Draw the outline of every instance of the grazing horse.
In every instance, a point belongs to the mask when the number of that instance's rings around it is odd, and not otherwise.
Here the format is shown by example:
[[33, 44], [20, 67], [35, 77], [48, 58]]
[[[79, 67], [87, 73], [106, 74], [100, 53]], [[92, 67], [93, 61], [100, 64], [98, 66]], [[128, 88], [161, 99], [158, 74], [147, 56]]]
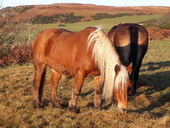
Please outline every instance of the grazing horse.
[[37, 36], [32, 45], [33, 53], [34, 72], [33, 89], [33, 104], [34, 108], [41, 108], [41, 102], [45, 77], [45, 71], [47, 64], [52, 70], [52, 75], [50, 83], [52, 102], [54, 106], [60, 108], [60, 104], [59, 99], [56, 92], [58, 85], [58, 83], [62, 75], [70, 76], [74, 77], [74, 84], [71, 97], [68, 108], [72, 111], [76, 112], [77, 106], [77, 99], [80, 94], [81, 90], [85, 77], [94, 75], [96, 76], [95, 81], [96, 86], [95, 87], [94, 108], [101, 108], [101, 100], [102, 88], [103, 90], [103, 98], [108, 99], [113, 98], [113, 94], [117, 100], [119, 109], [123, 112], [127, 109], [128, 91], [129, 86], [131, 86], [131, 82], [128, 75], [128, 71], [126, 67], [121, 64], [119, 57], [109, 38], [107, 36], [102, 30], [101, 28], [89, 27], [77, 32], [73, 32], [63, 29], [47, 29], [43, 31]]
[[139, 75], [139, 71], [145, 54], [146, 54], [148, 46], [148, 33], [146, 29], [142, 26], [138, 24], [128, 23], [124, 23], [126, 24], [120, 24], [116, 26], [115, 26], [109, 31], [108, 36], [111, 40], [113, 44], [116, 48], [116, 50], [119, 55], [121, 62], [124, 66], [128, 66], [131, 62], [132, 66], [132, 74], [131, 72], [130, 77], [132, 84], [132, 85], [129, 91], [129, 95], [135, 95], [136, 91], [136, 83], [138, 79]]

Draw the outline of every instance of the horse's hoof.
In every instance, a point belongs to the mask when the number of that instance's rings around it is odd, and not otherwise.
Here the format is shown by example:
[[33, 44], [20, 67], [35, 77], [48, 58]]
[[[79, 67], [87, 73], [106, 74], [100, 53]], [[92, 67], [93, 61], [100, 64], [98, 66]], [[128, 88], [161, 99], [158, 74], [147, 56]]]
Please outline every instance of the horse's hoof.
[[43, 107], [39, 104], [34, 104], [33, 107], [35, 109], [39, 109]]
[[68, 107], [68, 109], [72, 112], [77, 113], [81, 112], [79, 110], [74, 107]]
[[80, 113], [80, 110], [78, 109], [74, 109], [72, 110], [69, 111], [79, 114], [77, 113]]
[[136, 95], [136, 92], [132, 92], [127, 95], [132, 96]]
[[33, 100], [32, 105], [34, 109], [38, 109], [42, 107], [40, 103], [37, 103], [35, 100], [34, 102]]
[[127, 113], [128, 111], [128, 110], [124, 108], [120, 108], [118, 109], [122, 112], [120, 113]]
[[56, 108], [63, 109], [63, 107], [61, 107], [61, 106], [57, 104], [58, 105], [54, 104], [53, 103], [53, 107]]
[[94, 108], [98, 110], [101, 110], [102, 109], [101, 105], [94, 105]]
[[129, 89], [128, 94], [130, 96], [134, 96], [136, 93], [137, 92], [133, 89]]

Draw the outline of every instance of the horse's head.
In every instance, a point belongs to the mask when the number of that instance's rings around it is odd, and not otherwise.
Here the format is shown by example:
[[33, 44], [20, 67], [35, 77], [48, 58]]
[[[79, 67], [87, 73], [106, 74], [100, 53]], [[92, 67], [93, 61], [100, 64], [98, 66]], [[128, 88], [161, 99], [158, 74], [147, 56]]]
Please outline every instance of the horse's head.
[[127, 67], [127, 68], [122, 65], [120, 66], [121, 65], [116, 65], [115, 68], [116, 75], [115, 78], [115, 89], [113, 89], [113, 94], [118, 103], [118, 107], [121, 112], [124, 113], [122, 112], [127, 112], [128, 104], [128, 90], [131, 85], [131, 81], [129, 77], [129, 72], [128, 74], [130, 67]]

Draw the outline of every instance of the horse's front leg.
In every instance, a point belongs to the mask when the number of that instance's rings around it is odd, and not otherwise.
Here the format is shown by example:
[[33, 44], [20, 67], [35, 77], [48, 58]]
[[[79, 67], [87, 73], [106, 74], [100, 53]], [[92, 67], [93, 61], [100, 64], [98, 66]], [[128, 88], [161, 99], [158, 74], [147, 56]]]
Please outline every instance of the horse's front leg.
[[52, 68], [52, 76], [50, 82], [51, 96], [52, 102], [54, 107], [59, 108], [61, 108], [58, 96], [57, 95], [57, 91], [58, 83], [61, 78], [61, 74], [60, 74], [54, 70]]
[[80, 70], [79, 69], [76, 75], [74, 80], [74, 84], [71, 97], [71, 100], [68, 107], [69, 109], [70, 110], [74, 112], [77, 112], [77, 108], [75, 107], [77, 107], [77, 103], [78, 97], [80, 94], [83, 83], [86, 76], [86, 71], [83, 69]]
[[103, 82], [101, 76], [97, 76], [97, 78], [96, 76], [94, 80], [95, 82], [95, 92], [94, 103], [94, 107], [97, 109], [101, 109], [102, 105], [101, 95], [102, 93], [102, 86]]

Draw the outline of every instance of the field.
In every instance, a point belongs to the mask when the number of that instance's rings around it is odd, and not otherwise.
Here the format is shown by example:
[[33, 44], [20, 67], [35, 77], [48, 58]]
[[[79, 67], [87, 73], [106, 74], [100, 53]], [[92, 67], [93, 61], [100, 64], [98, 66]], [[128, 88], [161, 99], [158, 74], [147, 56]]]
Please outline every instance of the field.
[[[128, 16], [113, 18], [104, 19], [91, 21], [89, 22], [85, 22], [73, 23], [65, 24], [64, 23], [65, 27], [62, 27], [71, 31], [79, 31], [85, 28], [85, 27], [94, 26], [103, 26], [105, 31], [107, 32], [109, 31], [111, 27], [120, 23], [137, 23], [147, 20], [152, 19], [156, 19], [160, 17], [162, 15], [149, 15], [139, 16], [133, 15], [135, 16]], [[42, 25], [44, 24], [39, 25], [41, 30], [47, 28], [57, 28], [59, 24], [59, 23], [57, 24], [48, 24]]]
[[[78, 108], [80, 112], [77, 114], [69, 111], [67, 108], [71, 95], [71, 91], [74, 79], [63, 76], [60, 82], [58, 92], [63, 109], [52, 108], [49, 84], [51, 73], [50, 68], [47, 68], [47, 72], [44, 93], [42, 101], [43, 109], [33, 109], [32, 104], [32, 95], [31, 93], [33, 77], [33, 63], [28, 63], [20, 65], [13, 65], [4, 67], [0, 67], [0, 128], [50, 128], [105, 128], [103, 127], [112, 128], [166, 128], [170, 127], [170, 51], [170, 39], [153, 41], [149, 42], [149, 49], [143, 61], [143, 64], [140, 71], [140, 75], [138, 83], [139, 87], [135, 96], [129, 97], [129, 111], [126, 113], [122, 113], [117, 110], [117, 104], [115, 100], [111, 103], [107, 102], [102, 105], [102, 110], [97, 110], [93, 107], [94, 89], [93, 83], [94, 85], [93, 77], [89, 77], [85, 80], [81, 94], [78, 101]], [[153, 15], [127, 16], [116, 18], [104, 19], [95, 21], [64, 24], [66, 29], [73, 31], [78, 31], [85, 28], [85, 27], [98, 25], [103, 26], [105, 31], [108, 32], [111, 27], [120, 23], [138, 23], [149, 19], [158, 18], [162, 16], [165, 11], [160, 11], [155, 12], [156, 6], [155, 8], [151, 7], [151, 12], [157, 13]], [[46, 28], [57, 28], [59, 24], [39, 24], [33, 25], [33, 29], [31, 31], [34, 37], [37, 33]], [[28, 36], [26, 32], [31, 30], [24, 29], [26, 30], [21, 32], [24, 36]], [[139, 12], [140, 8], [138, 8], [133, 11]], [[91, 5], [87, 5], [92, 7], [92, 9], [95, 8]], [[145, 7], [144, 12], [147, 11]], [[22, 14], [27, 17], [25, 13]], [[51, 8], [50, 5], [47, 9]], [[80, 12], [76, 10], [76, 12], [82, 13]], [[47, 11], [45, 12], [49, 13], [51, 12]]]
[[170, 127], [170, 78], [169, 80], [170, 72], [170, 40], [162, 40], [158, 41], [154, 41], [149, 43], [149, 48], [147, 53], [143, 61], [140, 73], [140, 78], [138, 83], [139, 87], [138, 90], [137, 95], [129, 98], [129, 109], [128, 113], [120, 113], [117, 109], [117, 105], [114, 100], [113, 104], [108, 103], [104, 103], [101, 110], [97, 110], [93, 108], [93, 99], [94, 95], [93, 82], [93, 77], [87, 78], [85, 82], [78, 102], [78, 106], [80, 111], [78, 114], [71, 112], [67, 109], [68, 104], [71, 94], [71, 90], [73, 82], [73, 78], [69, 79], [63, 76], [58, 91], [63, 109], [53, 108], [50, 101], [50, 91], [48, 85], [51, 73], [49, 68], [47, 69], [47, 73], [42, 105], [43, 105], [43, 109], [32, 109], [31, 98], [31, 92], [33, 76], [33, 65], [29, 63], [22, 65], [14, 65], [1, 68], [0, 69], [0, 127], [12, 128], [16, 128], [20, 127], [25, 128], [43, 128], [47, 127], [52, 128], [87, 128], [101, 128], [105, 127], [110, 128], [132, 128], [130, 127], [139, 128], [166, 128]]

